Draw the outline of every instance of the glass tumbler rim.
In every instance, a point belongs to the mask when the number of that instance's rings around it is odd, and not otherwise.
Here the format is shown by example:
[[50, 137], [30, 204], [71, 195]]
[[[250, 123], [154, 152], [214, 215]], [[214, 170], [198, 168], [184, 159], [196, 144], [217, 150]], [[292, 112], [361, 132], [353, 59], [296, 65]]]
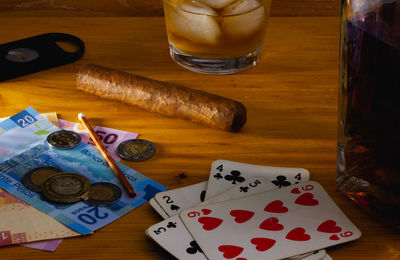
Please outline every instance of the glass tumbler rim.
[[[239, 12], [232, 14], [226, 15], [222, 15], [221, 12], [224, 8], [219, 9], [215, 9], [219, 11], [215, 13], [217, 14], [209, 14], [191, 11], [182, 8], [177, 5], [177, 4], [182, 1], [172, 0], [163, 0], [163, 4], [167, 4], [188, 13], [191, 13], [197, 15], [202, 15], [214, 17], [231, 17], [241, 15], [252, 12], [253, 11], [261, 7], [262, 6], [266, 6], [270, 4], [271, 4], [272, 0], [255, 0], [261, 4], [249, 10], [245, 10], [244, 12]], [[191, 2], [197, 2], [202, 4], [206, 4], [200, 0], [188, 0]], [[215, 11], [216, 10], [211, 7], [209, 8], [211, 8]], [[234, 3], [235, 1], [231, 2]]]

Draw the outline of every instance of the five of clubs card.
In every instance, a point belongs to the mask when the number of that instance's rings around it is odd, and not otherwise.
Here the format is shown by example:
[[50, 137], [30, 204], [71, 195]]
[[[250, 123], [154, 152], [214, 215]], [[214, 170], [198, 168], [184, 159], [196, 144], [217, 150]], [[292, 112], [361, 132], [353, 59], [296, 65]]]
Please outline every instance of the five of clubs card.
[[254, 165], [224, 160], [217, 160], [212, 163], [208, 181], [158, 193], [149, 203], [165, 220], [146, 229], [146, 235], [157, 243], [177, 259], [217, 259], [254, 260], [260, 259], [321, 260], [333, 259], [325, 252], [324, 248], [358, 239], [362, 234], [336, 205], [319, 183], [309, 180], [310, 175], [307, 169], [299, 168], [289, 168]]

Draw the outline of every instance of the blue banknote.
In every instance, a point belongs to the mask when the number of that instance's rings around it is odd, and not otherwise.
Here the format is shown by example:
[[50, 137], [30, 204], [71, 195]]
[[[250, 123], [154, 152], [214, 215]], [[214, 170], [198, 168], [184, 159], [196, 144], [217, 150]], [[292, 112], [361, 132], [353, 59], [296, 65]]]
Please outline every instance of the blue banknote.
[[[0, 187], [11, 194], [61, 222], [70, 228], [84, 235], [88, 234], [110, 223], [146, 202], [158, 192], [166, 190], [167, 188], [121, 163], [117, 163], [136, 191], [137, 195], [133, 198], [129, 196], [105, 160], [97, 150], [83, 142], [75, 148], [68, 150], [57, 149], [48, 145], [46, 140], [49, 133], [60, 130], [32, 108], [27, 109], [5, 120], [0, 123]], [[70, 204], [57, 204], [46, 201], [40, 193], [33, 192], [24, 187], [22, 183], [22, 177], [30, 170], [37, 167], [46, 165], [55, 166], [66, 172], [75, 172], [86, 176], [91, 183], [100, 182], [109, 182], [119, 186], [122, 192], [122, 198], [114, 204], [104, 207], [94, 207], [81, 202]]]

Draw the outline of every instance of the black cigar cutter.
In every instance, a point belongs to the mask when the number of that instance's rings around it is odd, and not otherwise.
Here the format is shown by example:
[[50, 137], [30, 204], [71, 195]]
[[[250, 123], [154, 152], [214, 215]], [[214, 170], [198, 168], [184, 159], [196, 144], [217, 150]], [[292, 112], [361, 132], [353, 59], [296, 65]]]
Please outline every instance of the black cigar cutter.
[[[77, 37], [69, 34], [59, 33], [48, 33], [7, 43], [0, 45], [0, 82], [10, 79], [63, 65], [71, 63], [77, 60], [83, 56], [85, 48], [84, 42]], [[74, 45], [76, 47], [73, 52], [66, 51], [57, 44], [62, 42]]]

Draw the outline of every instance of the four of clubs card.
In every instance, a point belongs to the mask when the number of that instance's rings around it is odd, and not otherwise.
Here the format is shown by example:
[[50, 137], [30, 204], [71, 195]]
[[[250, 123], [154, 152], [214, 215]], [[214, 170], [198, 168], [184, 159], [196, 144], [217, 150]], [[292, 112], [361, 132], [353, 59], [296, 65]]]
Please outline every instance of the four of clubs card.
[[149, 203], [165, 220], [152, 226], [146, 230], [145, 234], [178, 259], [234, 259], [238, 260], [263, 259], [280, 259], [327, 260], [331, 259], [324, 248], [359, 238], [361, 233], [342, 212], [318, 183], [309, 181], [309, 172], [305, 169], [261, 166], [222, 160], [216, 160], [212, 164], [208, 181], [176, 189], [158, 193]]

